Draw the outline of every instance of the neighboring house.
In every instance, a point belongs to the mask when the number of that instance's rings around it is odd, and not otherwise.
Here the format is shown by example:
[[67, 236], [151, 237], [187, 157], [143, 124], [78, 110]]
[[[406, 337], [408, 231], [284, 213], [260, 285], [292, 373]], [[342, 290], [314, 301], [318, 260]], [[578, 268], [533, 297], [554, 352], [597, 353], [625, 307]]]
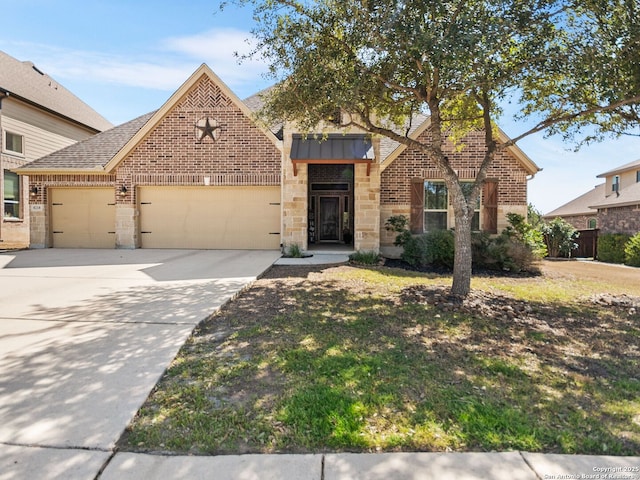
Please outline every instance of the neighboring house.
[[27, 163], [112, 127], [110, 123], [50, 77], [39, 70], [30, 62], [22, 62], [0, 51], [0, 130], [1, 138], [0, 161], [0, 195], [3, 199], [3, 215], [0, 224], [0, 242], [27, 245], [29, 241], [29, 186], [27, 177], [20, 178], [13, 170]]
[[[385, 140], [327, 123], [322, 129], [327, 138], [321, 142], [300, 134], [288, 125], [266, 128], [253, 117], [261, 102], [259, 96], [242, 101], [204, 64], [156, 111], [32, 162], [17, 171], [37, 186], [32, 217], [31, 246], [38, 247], [277, 249], [294, 243], [306, 250], [314, 245], [352, 243], [356, 250], [383, 250], [392, 247], [394, 236], [384, 229], [386, 218], [402, 213], [412, 218], [412, 231], [453, 227], [453, 215], [441, 177], [423, 154]], [[527, 213], [527, 180], [539, 170], [517, 147], [498, 154], [478, 206], [477, 228], [495, 233], [506, 225], [506, 212]], [[463, 151], [448, 145], [449, 156], [463, 179], [473, 180], [482, 157], [482, 134], [471, 134]], [[429, 136], [429, 119], [424, 118], [410, 134], [415, 138]]]
[[605, 178], [605, 183], [598, 185], [592, 190], [551, 212], [542, 217], [548, 220], [558, 217], [562, 218], [579, 230], [599, 228], [600, 234], [613, 233], [619, 233], [634, 235], [640, 231], [640, 160], [636, 160], [601, 174], [596, 178]]
[[542, 217], [546, 220], [551, 220], [559, 216], [578, 230], [595, 229], [598, 227], [597, 216], [597, 210], [591, 206], [605, 199], [605, 192], [606, 186], [604, 183], [596, 186], [588, 192], [552, 211]]
[[605, 199], [594, 203], [590, 206], [598, 210], [598, 223], [601, 233], [619, 233], [634, 235], [640, 231], [640, 160], [636, 160], [599, 175], [598, 178], [605, 178]]

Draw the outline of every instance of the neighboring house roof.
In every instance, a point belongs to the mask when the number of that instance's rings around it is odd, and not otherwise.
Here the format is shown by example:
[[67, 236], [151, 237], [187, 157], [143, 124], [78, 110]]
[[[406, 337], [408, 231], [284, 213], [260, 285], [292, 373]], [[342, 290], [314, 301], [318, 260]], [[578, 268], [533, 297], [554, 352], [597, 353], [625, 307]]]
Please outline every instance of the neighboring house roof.
[[56, 169], [62, 169], [66, 171], [84, 170], [88, 169], [102, 171], [107, 164], [149, 120], [156, 112], [152, 112], [106, 131], [99, 133], [80, 142], [73, 144], [34, 161], [16, 170], [21, 173], [32, 174], [38, 171], [50, 171]]
[[597, 178], [605, 178], [609, 176], [620, 174], [626, 172], [640, 169], [640, 159], [639, 159], [618, 167], [614, 169], [604, 173], [597, 175]]
[[98, 132], [113, 128], [112, 124], [81, 100], [49, 76], [41, 71], [31, 62], [22, 62], [0, 51], [0, 92], [34, 105], [74, 122], [85, 126]]
[[618, 194], [612, 193], [605, 198], [598, 202], [593, 203], [591, 207], [596, 209], [616, 207], [621, 207], [635, 205], [640, 205], [640, 183], [636, 183], [619, 190]]
[[606, 183], [596, 185], [593, 189], [556, 209], [544, 215], [543, 218], [564, 217], [583, 215], [593, 215], [597, 214], [597, 210], [591, 206], [605, 199], [606, 187]]

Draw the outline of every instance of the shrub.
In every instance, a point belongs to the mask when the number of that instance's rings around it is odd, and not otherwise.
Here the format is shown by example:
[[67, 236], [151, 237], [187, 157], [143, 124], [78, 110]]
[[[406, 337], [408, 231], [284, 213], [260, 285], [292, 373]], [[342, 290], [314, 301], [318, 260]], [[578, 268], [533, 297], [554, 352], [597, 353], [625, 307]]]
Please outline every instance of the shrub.
[[407, 243], [411, 241], [412, 235], [408, 227], [409, 225], [409, 220], [406, 216], [402, 215], [396, 215], [388, 218], [385, 224], [385, 229], [388, 231], [392, 231], [398, 233], [394, 241], [394, 245], [404, 247]]
[[380, 260], [380, 256], [377, 252], [373, 251], [358, 251], [348, 256], [349, 260], [354, 263], [366, 265], [374, 265], [378, 264]]
[[303, 254], [299, 244], [295, 243], [292, 243], [287, 247], [286, 254], [287, 257], [296, 258], [302, 258]]
[[623, 234], [605, 234], [598, 237], [598, 252], [597, 256], [599, 261], [611, 263], [624, 263], [625, 259], [625, 245], [631, 236]]
[[625, 264], [636, 267], [640, 267], [640, 232], [629, 239], [626, 244], [624, 249], [625, 253]]
[[548, 251], [543, 232], [527, 221], [524, 216], [514, 213], [507, 213], [507, 218], [510, 225], [505, 229], [503, 233], [526, 246], [534, 257], [542, 259], [547, 255]]
[[413, 266], [423, 266], [430, 265], [436, 267], [443, 267], [448, 269], [452, 269], [454, 261], [454, 233], [449, 230], [438, 230], [420, 235], [402, 235], [403, 251], [401, 259]]
[[560, 217], [556, 217], [550, 222], [542, 224], [541, 228], [547, 245], [548, 253], [549, 257], [570, 257], [572, 251], [578, 247], [574, 240], [578, 237], [579, 233], [573, 226]]

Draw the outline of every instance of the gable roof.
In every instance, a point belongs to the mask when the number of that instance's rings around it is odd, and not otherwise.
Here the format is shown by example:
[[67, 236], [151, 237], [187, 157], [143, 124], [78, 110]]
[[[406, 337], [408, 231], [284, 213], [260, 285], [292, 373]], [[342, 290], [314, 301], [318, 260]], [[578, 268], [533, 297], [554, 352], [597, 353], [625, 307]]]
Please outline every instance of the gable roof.
[[[114, 169], [163, 119], [194, 86], [205, 76], [218, 86], [225, 96], [231, 100], [242, 112], [244, 115], [253, 121], [254, 119], [252, 112], [207, 65], [203, 63], [171, 97], [167, 101], [160, 109], [155, 112], [143, 127], [134, 134], [124, 146], [105, 166], [105, 171], [110, 171]], [[258, 123], [257, 127], [271, 140], [278, 150], [282, 149], [281, 142], [270, 130]]]
[[635, 170], [640, 170], [640, 159], [628, 163], [618, 167], [614, 169], [601, 174], [597, 175], [597, 178], [605, 178], [609, 176]]
[[595, 215], [598, 211], [591, 206], [605, 199], [606, 188], [606, 184], [603, 183], [596, 186], [591, 190], [583, 194], [567, 203], [544, 215], [543, 218], [584, 215]]
[[41, 108], [53, 114], [89, 128], [97, 132], [103, 131], [112, 128], [112, 124], [81, 100], [49, 76], [40, 70], [31, 62], [22, 62], [0, 51], [0, 93], [19, 99], [25, 102]]
[[151, 112], [107, 131], [99, 133], [80, 142], [71, 145], [29, 163], [14, 171], [24, 174], [31, 174], [63, 170], [66, 172], [81, 171], [85, 172], [89, 169], [98, 173], [103, 172], [106, 165], [149, 120], [155, 112]]

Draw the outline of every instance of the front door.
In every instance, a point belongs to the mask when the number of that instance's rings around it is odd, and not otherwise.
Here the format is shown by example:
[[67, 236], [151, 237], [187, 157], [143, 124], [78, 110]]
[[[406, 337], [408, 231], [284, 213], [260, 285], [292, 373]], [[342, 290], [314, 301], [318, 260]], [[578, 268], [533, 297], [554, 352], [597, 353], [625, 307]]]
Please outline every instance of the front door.
[[319, 196], [319, 241], [339, 241], [340, 227], [340, 197], [334, 196]]

